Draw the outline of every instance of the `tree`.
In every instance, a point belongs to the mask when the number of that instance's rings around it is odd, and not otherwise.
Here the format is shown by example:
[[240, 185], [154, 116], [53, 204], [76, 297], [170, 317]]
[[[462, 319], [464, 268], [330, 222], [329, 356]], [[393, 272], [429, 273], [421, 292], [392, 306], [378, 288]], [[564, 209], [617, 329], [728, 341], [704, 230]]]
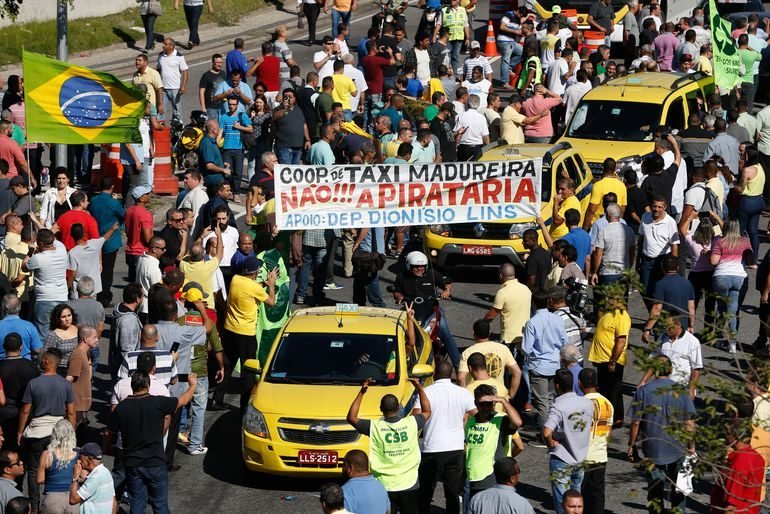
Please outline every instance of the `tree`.
[[0, 18], [4, 18], [8, 17], [14, 19], [18, 16], [21, 4], [23, 0], [0, 0]]

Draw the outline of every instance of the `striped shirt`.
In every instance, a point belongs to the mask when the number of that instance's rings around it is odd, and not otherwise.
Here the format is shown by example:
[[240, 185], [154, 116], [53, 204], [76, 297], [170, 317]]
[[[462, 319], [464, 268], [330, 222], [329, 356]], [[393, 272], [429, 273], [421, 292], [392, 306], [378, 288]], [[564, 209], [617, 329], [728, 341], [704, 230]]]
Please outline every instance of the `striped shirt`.
[[462, 69], [462, 77], [467, 80], [471, 77], [473, 68], [476, 66], [481, 66], [483, 69], [483, 74], [486, 78], [486, 76], [492, 74], [492, 69], [488, 59], [482, 55], [478, 55], [476, 58], [469, 57], [464, 61]]
[[167, 387], [173, 379], [177, 377], [177, 367], [169, 350], [147, 349], [141, 349], [128, 352], [124, 361], [121, 365], [118, 374], [119, 378], [125, 378], [131, 376], [137, 368], [137, 359], [139, 355], [146, 352], [150, 352], [154, 354], [156, 359], [156, 367], [155, 378], [162, 384]]
[[583, 344], [582, 341], [582, 330], [586, 327], [586, 322], [581, 316], [571, 313], [569, 307], [563, 307], [554, 311], [554, 313], [560, 316], [564, 322], [564, 326], [567, 337], [566, 338], [565, 344], [573, 344], [580, 350], [582, 359]]

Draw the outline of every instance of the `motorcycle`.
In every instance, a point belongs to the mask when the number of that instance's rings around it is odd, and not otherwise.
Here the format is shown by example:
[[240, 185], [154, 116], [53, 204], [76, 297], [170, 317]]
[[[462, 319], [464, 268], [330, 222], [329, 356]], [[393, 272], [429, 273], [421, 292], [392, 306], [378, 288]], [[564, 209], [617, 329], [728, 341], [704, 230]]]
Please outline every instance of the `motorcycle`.
[[402, 3], [398, 8], [393, 8], [390, 1], [380, 2], [379, 5], [380, 11], [372, 16], [372, 22], [371, 27], [378, 29], [381, 38], [382, 37], [384, 25], [388, 24], [392, 25], [397, 24], [402, 27], [406, 27], [406, 19], [403, 13], [407, 5], [406, 3]]
[[183, 128], [178, 127], [176, 137], [174, 128], [176, 124], [181, 125], [181, 122], [174, 120], [171, 127], [172, 133], [172, 142], [173, 148], [172, 155], [175, 167], [178, 171], [183, 171], [190, 168], [198, 169], [198, 149], [205, 133], [205, 125], [208, 120], [207, 112], [199, 110], [193, 110], [190, 116], [191, 122]]
[[434, 42], [433, 36], [441, 7], [435, 7], [425, 6], [418, 28], [417, 34], [427, 34], [431, 37], [431, 42]]

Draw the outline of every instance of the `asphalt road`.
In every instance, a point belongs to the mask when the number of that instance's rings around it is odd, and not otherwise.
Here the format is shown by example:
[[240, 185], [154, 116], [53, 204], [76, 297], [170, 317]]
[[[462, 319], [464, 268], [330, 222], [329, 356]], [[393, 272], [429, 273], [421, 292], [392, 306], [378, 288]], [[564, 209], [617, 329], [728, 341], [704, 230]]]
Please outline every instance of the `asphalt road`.
[[[192, 457], [181, 452], [177, 461], [183, 469], [172, 474], [169, 497], [172, 512], [251, 512], [256, 507], [265, 512], [320, 512], [317, 493], [320, 481], [269, 477], [246, 472], [240, 457], [240, 420], [236, 411], [206, 414], [206, 443], [210, 452], [204, 457]], [[455, 282], [454, 297], [443, 304], [449, 324], [460, 346], [472, 344], [471, 325], [487, 311], [497, 288], [495, 271], [488, 269], [448, 269]], [[639, 512], [645, 505], [644, 477], [624, 458], [628, 431], [624, 428], [614, 433], [607, 476], [607, 511], [617, 513]], [[522, 471], [519, 492], [530, 501], [538, 512], [552, 512], [546, 450], [527, 446], [519, 459]], [[211, 53], [228, 51], [231, 47], [230, 31], [223, 29], [220, 34], [213, 28], [204, 38], [204, 45], [187, 55], [190, 66], [190, 91], [183, 100], [186, 113], [198, 106], [194, 92], [201, 74], [207, 69]], [[281, 20], [296, 20], [287, 14], [268, 9], [257, 17], [265, 26], [243, 28], [247, 37], [247, 54], [252, 57], [266, 33], [265, 27], [277, 25]], [[724, 352], [705, 347], [706, 370], [704, 382], [719, 371], [738, 379], [736, 363]], [[745, 314], [755, 312], [759, 302], [758, 294], [752, 290], [746, 299], [741, 329], [741, 342], [753, 342], [758, 326], [757, 317]], [[294, 56], [306, 74], [316, 48], [309, 48], [296, 42], [305, 40], [307, 33], [292, 27], [289, 37]], [[641, 327], [646, 319], [646, 311], [636, 293], [632, 297], [630, 311], [635, 322], [631, 337], [632, 345], [641, 346]], [[134, 53], [122, 51], [123, 60], [104, 59], [96, 67], [113, 71], [123, 76], [130, 75]], [[105, 420], [103, 410], [108, 397], [107, 382], [101, 374], [96, 381], [97, 429]], [[706, 512], [710, 484], [699, 480], [690, 507], [694, 512]], [[365, 35], [371, 14], [365, 15], [366, 10], [353, 16], [351, 42], [356, 42]], [[640, 376], [631, 359], [626, 372], [626, 406], [630, 405], [631, 393]], [[336, 277], [345, 288], [328, 294], [334, 301], [349, 302], [352, 297], [352, 281]], [[487, 0], [479, 2], [476, 27], [476, 39], [483, 40], [481, 36], [486, 27]], [[126, 268], [121, 255], [116, 267], [116, 288], [121, 288], [125, 282]], [[408, 34], [414, 34], [420, 11], [411, 8], [408, 12]], [[319, 38], [328, 32], [329, 17], [321, 18]], [[439, 513], [444, 503], [438, 488], [434, 502]], [[387, 270], [382, 273], [384, 287], [393, 280], [394, 275]], [[154, 210], [159, 221], [166, 207], [161, 204]], [[522, 429], [525, 441], [533, 437], [532, 429]], [[230, 405], [237, 405], [236, 395], [229, 396]], [[106, 341], [102, 341], [103, 353], [106, 357]], [[297, 413], [301, 413], [302, 405], [296, 405]]]

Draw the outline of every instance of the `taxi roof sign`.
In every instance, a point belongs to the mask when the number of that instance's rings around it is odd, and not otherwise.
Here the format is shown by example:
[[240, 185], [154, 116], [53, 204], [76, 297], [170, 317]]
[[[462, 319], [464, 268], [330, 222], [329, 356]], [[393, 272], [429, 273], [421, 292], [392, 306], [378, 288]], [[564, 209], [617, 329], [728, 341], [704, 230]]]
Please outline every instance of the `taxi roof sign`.
[[342, 315], [357, 315], [359, 312], [359, 305], [354, 303], [336, 303], [336, 313]]

